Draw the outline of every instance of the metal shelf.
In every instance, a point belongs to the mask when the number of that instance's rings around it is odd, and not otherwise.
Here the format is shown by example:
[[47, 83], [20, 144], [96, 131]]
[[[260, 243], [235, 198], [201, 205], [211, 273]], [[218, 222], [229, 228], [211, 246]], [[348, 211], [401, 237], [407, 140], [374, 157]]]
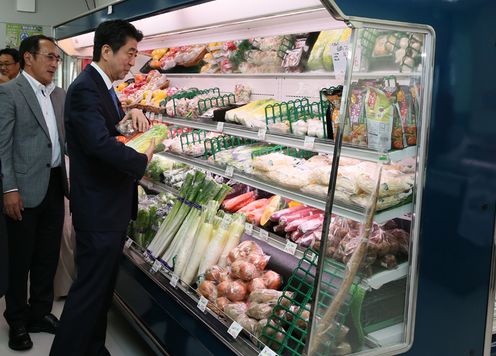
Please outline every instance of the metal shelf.
[[170, 193], [176, 196], [179, 196], [179, 191], [176, 189], [165, 184], [158, 182], [153, 181], [146, 177], [144, 177], [138, 182], [142, 185], [148, 189], [153, 190], [158, 192], [169, 193]]
[[[222, 131], [223, 133], [239, 137], [280, 145], [322, 153], [333, 154], [334, 150], [334, 145], [333, 141], [320, 139], [316, 139], [312, 149], [305, 146], [305, 138], [289, 135], [271, 133], [267, 132], [264, 139], [261, 140], [258, 130], [235, 124], [224, 123]], [[195, 120], [179, 118], [175, 118], [159, 115], [159, 121], [174, 125], [210, 131], [218, 131], [217, 122], [206, 119], [199, 119]], [[344, 156], [369, 161], [376, 162], [382, 154], [376, 151], [365, 148], [354, 147], [343, 145], [340, 153]], [[417, 146], [411, 146], [404, 149], [388, 152], [389, 156], [392, 161], [399, 161], [405, 158], [415, 156], [417, 150]]]
[[[282, 187], [272, 182], [267, 182], [258, 177], [242, 172], [234, 170], [232, 175], [228, 174], [225, 168], [213, 164], [205, 160], [168, 152], [163, 152], [158, 154], [167, 158], [187, 164], [194, 167], [208, 171], [223, 176], [262, 190], [285, 197], [325, 211], [326, 199], [306, 194]], [[393, 218], [402, 216], [407, 213], [411, 213], [413, 207], [412, 203], [401, 206], [377, 213], [374, 219], [378, 224], [383, 223]], [[332, 210], [334, 214], [357, 221], [362, 221], [364, 218], [365, 210], [346, 206], [335, 203]]]

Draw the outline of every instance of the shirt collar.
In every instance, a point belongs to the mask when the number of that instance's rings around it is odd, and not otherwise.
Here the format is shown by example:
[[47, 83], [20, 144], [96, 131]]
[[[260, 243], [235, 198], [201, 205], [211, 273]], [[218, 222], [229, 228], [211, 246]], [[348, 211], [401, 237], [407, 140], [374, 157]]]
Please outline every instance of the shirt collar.
[[112, 87], [112, 82], [106, 73], [99, 67], [97, 63], [93, 62], [91, 62], [90, 65], [94, 67], [100, 75], [104, 81], [108, 90], [110, 90]]
[[41, 92], [42, 94], [49, 97], [55, 88], [55, 83], [51, 82], [50, 84], [46, 86], [42, 84], [29, 74], [25, 71], [22, 71], [22, 75], [27, 79], [36, 94], [36, 92]]

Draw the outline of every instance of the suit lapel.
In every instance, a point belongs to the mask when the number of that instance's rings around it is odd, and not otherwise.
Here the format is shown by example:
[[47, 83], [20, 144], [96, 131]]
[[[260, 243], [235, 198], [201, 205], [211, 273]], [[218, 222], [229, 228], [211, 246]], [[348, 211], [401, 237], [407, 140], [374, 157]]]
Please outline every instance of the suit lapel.
[[37, 98], [31, 86], [25, 77], [21, 74], [17, 79], [17, 83], [21, 88], [21, 92], [39, 124], [42, 128], [48, 138], [50, 138], [49, 131], [44, 117], [42, 112]]
[[111, 123], [112, 127], [118, 123], [121, 119], [118, 112], [117, 112], [115, 107], [114, 102], [109, 92], [103, 79], [93, 66], [88, 65], [85, 70], [88, 71], [90, 75], [96, 83], [98, 88], [102, 94], [102, 100], [104, 104], [105, 108], [109, 115], [108, 118], [112, 118]]

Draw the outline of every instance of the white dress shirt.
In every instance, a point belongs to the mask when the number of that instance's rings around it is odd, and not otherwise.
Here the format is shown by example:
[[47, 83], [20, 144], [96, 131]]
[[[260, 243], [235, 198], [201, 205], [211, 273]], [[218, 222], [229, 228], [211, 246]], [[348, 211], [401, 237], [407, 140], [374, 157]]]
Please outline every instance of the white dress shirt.
[[53, 82], [46, 86], [40, 83], [30, 75], [24, 71], [22, 73], [29, 82], [35, 93], [48, 128], [51, 144], [52, 153], [51, 160], [51, 168], [59, 167], [61, 164], [61, 149], [59, 141], [59, 137], [56, 118], [50, 96], [56, 86]]
[[112, 82], [106, 73], [99, 67], [97, 63], [93, 62], [91, 62], [90, 65], [94, 67], [100, 75], [104, 81], [108, 90], [110, 90], [112, 87]]

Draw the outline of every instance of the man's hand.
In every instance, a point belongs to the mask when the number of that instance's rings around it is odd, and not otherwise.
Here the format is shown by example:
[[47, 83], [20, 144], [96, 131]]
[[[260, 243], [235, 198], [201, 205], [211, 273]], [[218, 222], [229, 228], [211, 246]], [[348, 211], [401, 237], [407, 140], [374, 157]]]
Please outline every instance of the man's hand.
[[153, 156], [154, 151], [156, 146], [155, 142], [155, 138], [154, 137], [151, 141], [149, 146], [145, 153], [148, 159], [148, 162], [150, 162]]
[[22, 213], [21, 213], [24, 209], [23, 202], [20, 195], [18, 191], [4, 193], [4, 206], [5, 214], [11, 218], [11, 219], [21, 221], [22, 219]]
[[147, 119], [141, 110], [135, 108], [128, 112], [127, 117], [128, 117], [132, 120], [132, 124], [134, 129], [139, 131], [140, 132], [144, 132], [148, 130], [150, 126], [148, 121]]

